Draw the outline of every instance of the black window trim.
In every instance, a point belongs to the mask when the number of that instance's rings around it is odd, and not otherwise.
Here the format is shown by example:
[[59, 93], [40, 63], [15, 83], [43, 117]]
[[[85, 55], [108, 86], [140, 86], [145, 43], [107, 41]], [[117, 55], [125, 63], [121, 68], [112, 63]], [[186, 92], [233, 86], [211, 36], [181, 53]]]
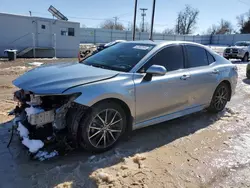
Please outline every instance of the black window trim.
[[[191, 44], [185, 44], [183, 45], [185, 53], [185, 59], [186, 59], [185, 63], [186, 61], [185, 68], [189, 69], [196, 68], [211, 66], [210, 65], [212, 64], [209, 64], [208, 56], [207, 53], [209, 53], [213, 58], [215, 60], [214, 56], [210, 53], [203, 47], [197, 45]], [[208, 64], [203, 66], [193, 67], [188, 67], [189, 57], [188, 58], [187, 46], [193, 46], [201, 48], [205, 51], [207, 58], [207, 60]]]
[[184, 45], [179, 43], [177, 44], [173, 44], [164, 46], [156, 51], [149, 57], [145, 60], [145, 61], [135, 72], [135, 73], [144, 74], [146, 73], [143, 73], [139, 72], [143, 67], [146, 63], [147, 63], [158, 53], [166, 48], [176, 46], [181, 46], [183, 58], [183, 65], [184, 69], [180, 69], [178, 70], [182, 70], [186, 69], [186, 60], [184, 50]]
[[[212, 54], [207, 50], [205, 49], [208, 61], [209, 65], [210, 65], [216, 61], [216, 60]], [[213, 58], [213, 62], [211, 63], [210, 64], [209, 59], [208, 55], [209, 55]]]

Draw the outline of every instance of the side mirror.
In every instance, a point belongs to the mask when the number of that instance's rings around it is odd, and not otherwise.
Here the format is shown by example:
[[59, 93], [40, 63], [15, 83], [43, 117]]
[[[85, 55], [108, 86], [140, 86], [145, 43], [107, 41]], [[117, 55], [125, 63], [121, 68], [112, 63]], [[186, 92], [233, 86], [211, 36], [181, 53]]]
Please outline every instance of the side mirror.
[[160, 65], [153, 65], [147, 69], [146, 73], [151, 75], [154, 76], [161, 76], [165, 75], [167, 71], [165, 67]]

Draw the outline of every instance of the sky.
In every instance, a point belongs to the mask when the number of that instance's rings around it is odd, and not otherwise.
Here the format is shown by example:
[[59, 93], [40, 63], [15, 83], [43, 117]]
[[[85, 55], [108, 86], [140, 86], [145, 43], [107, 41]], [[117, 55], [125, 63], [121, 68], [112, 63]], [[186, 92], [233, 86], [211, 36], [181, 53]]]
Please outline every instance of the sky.
[[[52, 18], [52, 15], [47, 11], [50, 5], [52, 5], [62, 12], [69, 20], [79, 22], [87, 27], [99, 27], [101, 22], [107, 19], [114, 19], [114, 17], [118, 17], [118, 21], [127, 26], [133, 22], [134, 0], [70, 0], [72, 1], [64, 0], [0, 0], [0, 12], [25, 15], [29, 15], [29, 11], [31, 11], [33, 16], [47, 17]], [[194, 34], [201, 34], [207, 30], [212, 24], [218, 24], [222, 18], [226, 20], [231, 21], [235, 29], [237, 29], [237, 25], [236, 16], [247, 12], [250, 8], [250, 0], [156, 0], [155, 21], [154, 30], [161, 32], [167, 28], [173, 28], [175, 23], [178, 12], [184, 8], [187, 4], [192, 6], [193, 8], [197, 8], [200, 12], [198, 18], [197, 27]], [[153, 0], [138, 0], [137, 24], [141, 24], [141, 13], [140, 8], [147, 8], [145, 21], [149, 23], [151, 22], [152, 5]]]

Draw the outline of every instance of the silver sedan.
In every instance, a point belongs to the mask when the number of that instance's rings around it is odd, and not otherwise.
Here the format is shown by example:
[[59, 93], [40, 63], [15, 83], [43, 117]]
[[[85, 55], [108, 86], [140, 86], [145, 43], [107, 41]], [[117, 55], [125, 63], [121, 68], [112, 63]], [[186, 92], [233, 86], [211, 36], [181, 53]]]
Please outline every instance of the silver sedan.
[[[207, 47], [196, 43], [176, 41], [172, 42], [135, 41], [120, 43], [91, 56], [79, 63], [56, 64], [39, 67], [28, 72], [16, 79], [13, 84], [22, 89], [15, 94], [15, 99], [19, 100], [24, 114], [19, 120], [32, 133], [31, 126], [52, 127], [51, 132], [46, 134], [45, 139], [63, 129], [67, 130], [69, 137], [82, 147], [90, 151], [101, 152], [111, 148], [117, 143], [125, 132], [156, 124], [206, 109], [211, 112], [218, 112], [222, 111], [235, 92], [238, 74], [236, 66]], [[18, 116], [23, 113], [19, 111]]]

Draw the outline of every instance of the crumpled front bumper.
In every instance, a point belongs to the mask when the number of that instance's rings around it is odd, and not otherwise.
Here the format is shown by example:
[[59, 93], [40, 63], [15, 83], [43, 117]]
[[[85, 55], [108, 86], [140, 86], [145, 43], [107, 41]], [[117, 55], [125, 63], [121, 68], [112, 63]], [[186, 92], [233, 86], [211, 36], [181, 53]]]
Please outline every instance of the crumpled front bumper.
[[[74, 95], [50, 96], [38, 96], [32, 93], [23, 90], [19, 90], [14, 93], [14, 99], [17, 103], [16, 108], [10, 113], [15, 116], [13, 122], [13, 126], [15, 127], [23, 145], [25, 145], [34, 158], [38, 158], [40, 160], [44, 160], [48, 158], [53, 157], [59, 154], [55, 149], [52, 144], [58, 144], [59, 140], [58, 135], [62, 136], [61, 132], [65, 133], [66, 127], [66, 115], [69, 108], [71, 108], [73, 101], [78, 95]], [[47, 150], [47, 146], [53, 149]], [[63, 137], [64, 140], [67, 137]], [[55, 102], [55, 104], [52, 103]]]

